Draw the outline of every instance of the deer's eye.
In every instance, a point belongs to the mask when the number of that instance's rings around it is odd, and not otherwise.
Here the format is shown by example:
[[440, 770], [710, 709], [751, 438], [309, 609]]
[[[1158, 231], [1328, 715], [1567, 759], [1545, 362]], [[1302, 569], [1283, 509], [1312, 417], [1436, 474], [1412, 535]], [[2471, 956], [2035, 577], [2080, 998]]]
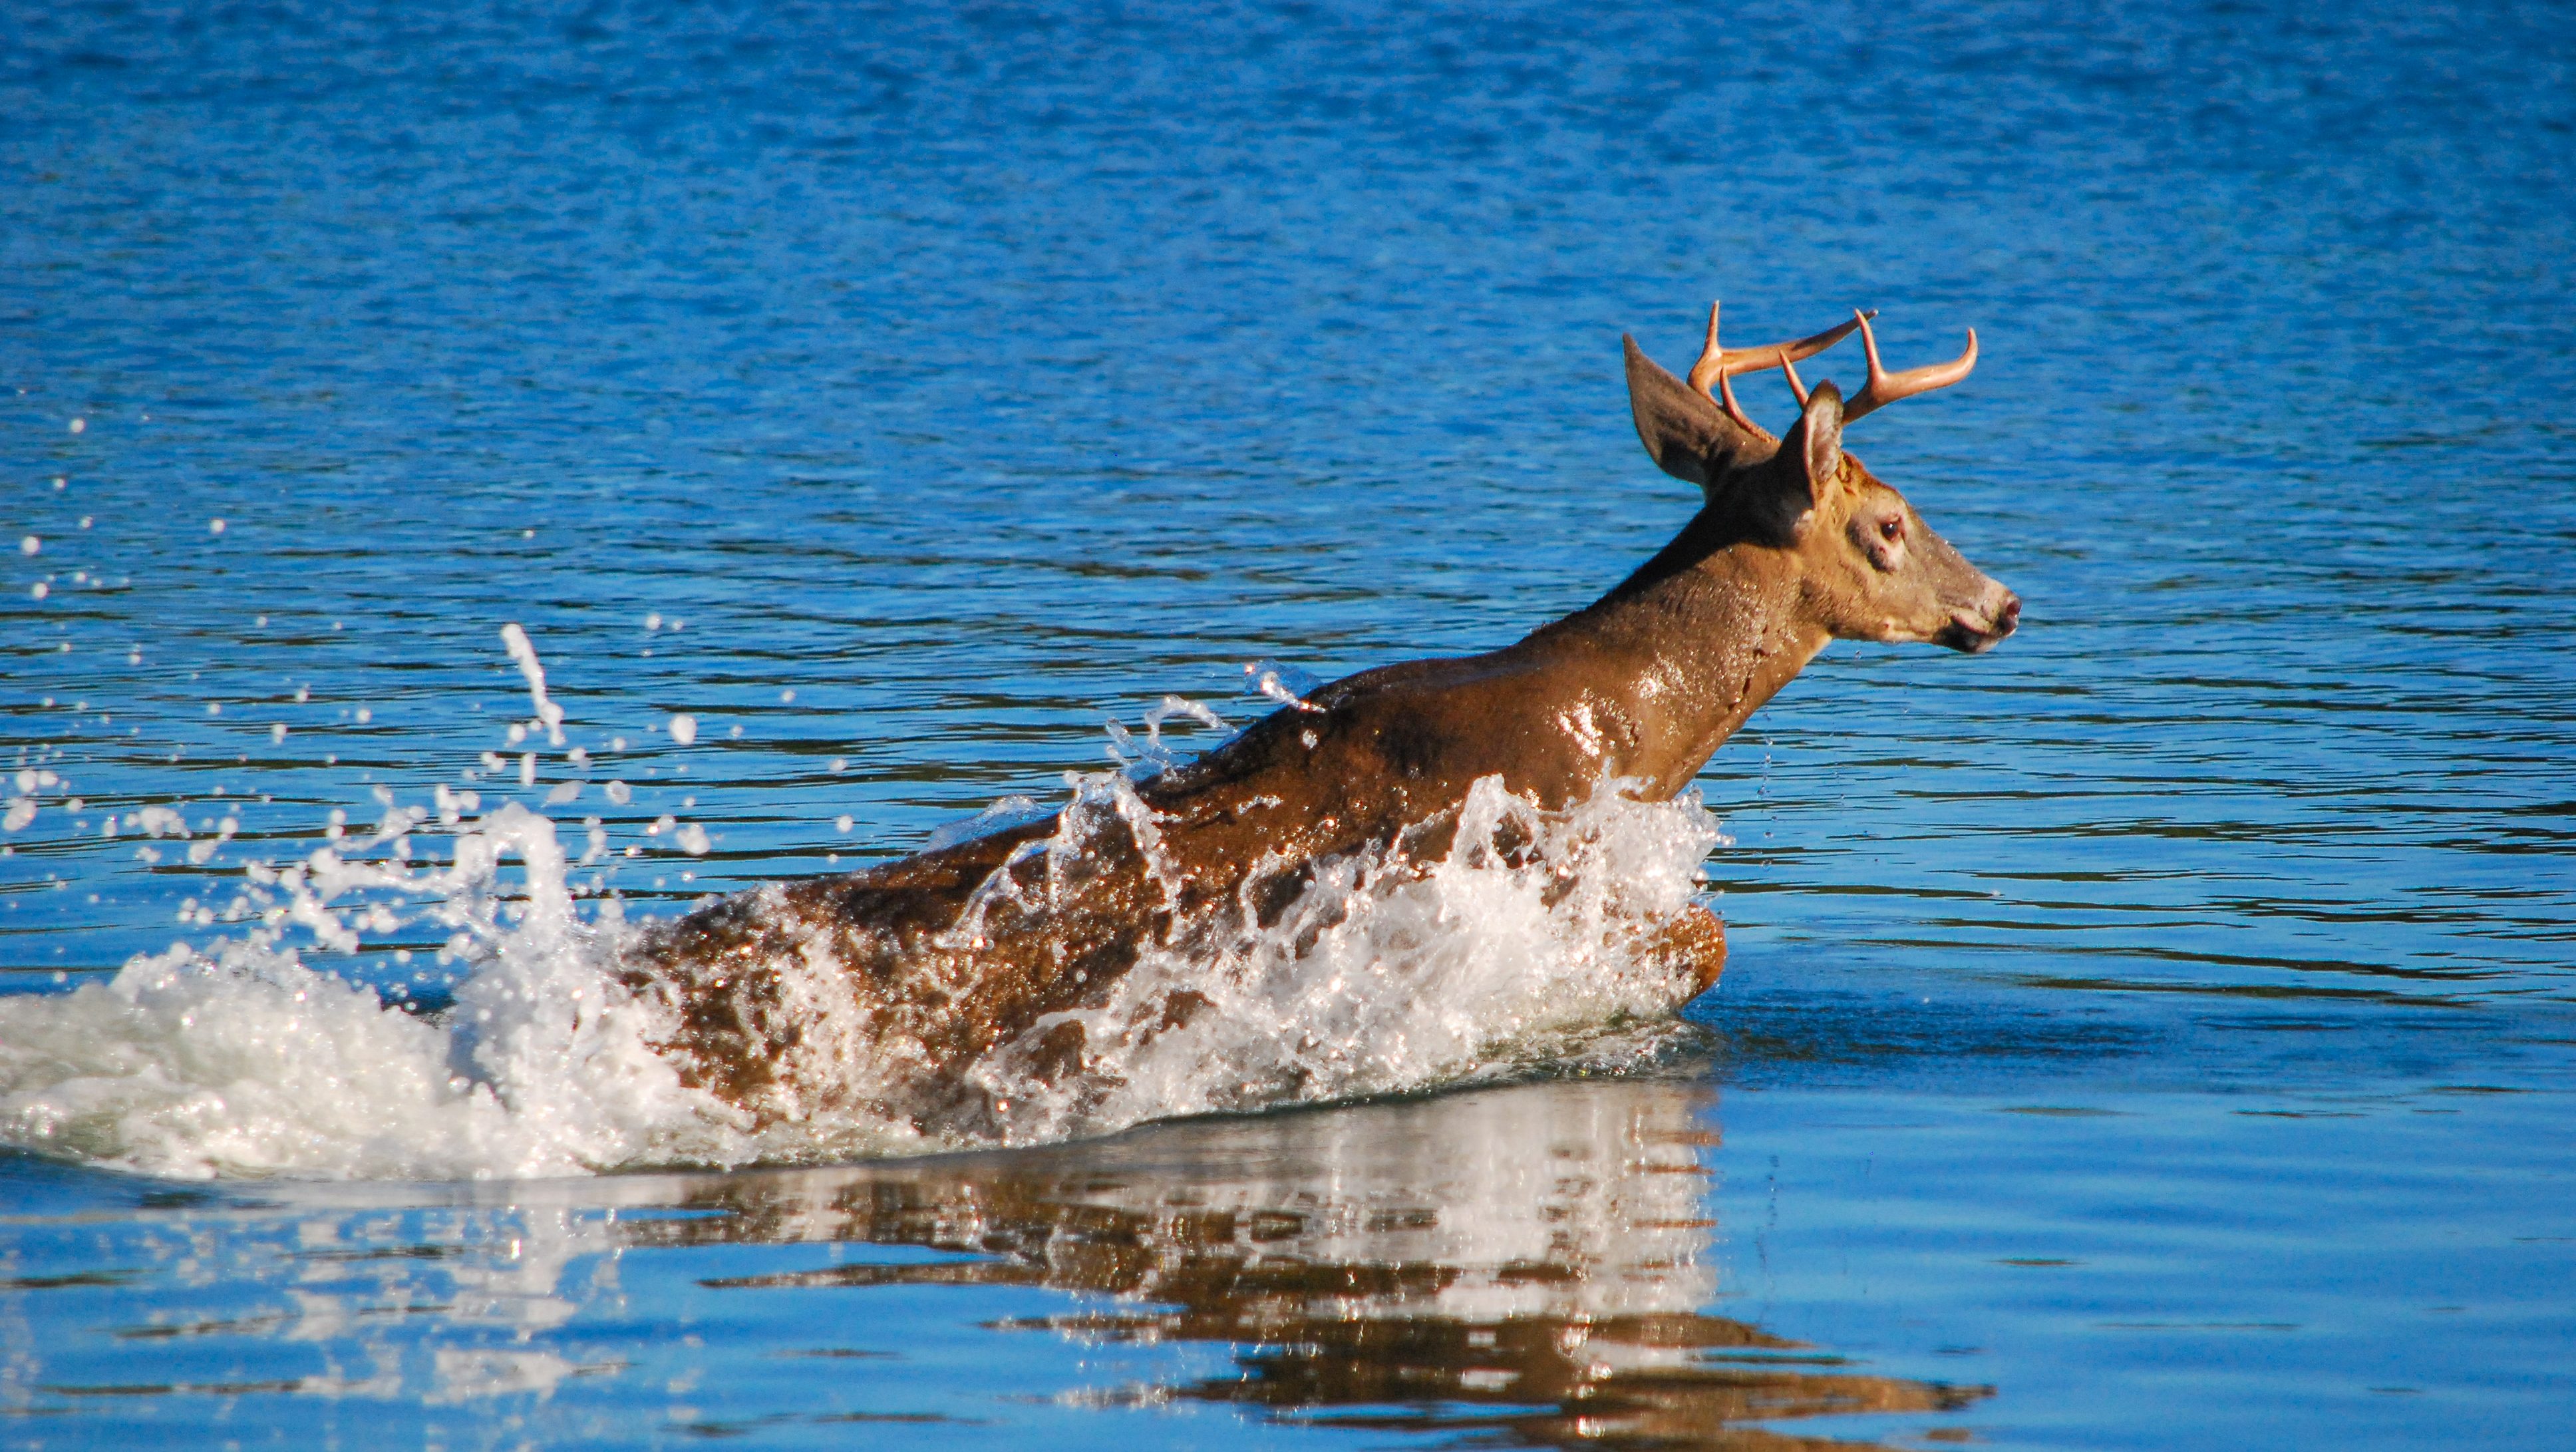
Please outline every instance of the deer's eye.
[[1891, 515], [1880, 522], [1879, 532], [1884, 540], [1893, 543], [1899, 540], [1903, 532], [1903, 522], [1901, 517]]

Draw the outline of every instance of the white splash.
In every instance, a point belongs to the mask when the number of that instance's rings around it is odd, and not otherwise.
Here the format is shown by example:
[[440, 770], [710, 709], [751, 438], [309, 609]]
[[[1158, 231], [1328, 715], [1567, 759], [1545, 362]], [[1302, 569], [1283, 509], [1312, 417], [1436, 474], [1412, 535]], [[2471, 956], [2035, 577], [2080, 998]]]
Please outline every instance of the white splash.
[[[635, 1162], [743, 1158], [728, 1110], [680, 1087], [675, 1071], [645, 1045], [652, 1026], [620, 1001], [602, 967], [619, 924], [577, 919], [551, 821], [511, 803], [457, 835], [450, 865], [424, 868], [346, 858], [333, 846], [282, 872], [254, 866], [235, 908], [251, 910], [262, 926], [201, 950], [184, 945], [130, 962], [114, 979], [59, 994], [0, 999], [0, 1142], [151, 1173], [187, 1177], [276, 1174], [342, 1178], [463, 1178], [581, 1173]], [[306, 966], [290, 939], [341, 954], [409, 925], [385, 905], [385, 891], [430, 901], [417, 918], [450, 929], [449, 952], [477, 963], [446, 1012], [427, 1018], [386, 1002], [374, 990]], [[524, 863], [524, 887], [506, 899], [500, 891], [505, 853]]]
[[[884, 1116], [851, 1109], [765, 1125], [682, 1080], [652, 1045], [673, 1035], [663, 1011], [628, 993], [611, 970], [628, 931], [611, 900], [586, 921], [573, 897], [552, 821], [515, 803], [469, 818], [468, 795], [440, 789], [434, 814], [455, 832], [445, 863], [414, 864], [410, 837], [434, 812], [392, 803], [371, 841], [350, 833], [286, 869], [252, 866], [225, 919], [257, 924], [232, 939], [136, 959], [109, 982], [0, 1000], [0, 1143], [157, 1175], [444, 1179], [564, 1175], [679, 1163], [816, 1162], [961, 1146]], [[1487, 781], [1472, 791], [1448, 856], [1418, 863], [1393, 850], [1332, 862], [1276, 923], [1209, 944], [1150, 952], [1095, 1006], [1049, 1017], [969, 1070], [1008, 1109], [993, 1144], [1092, 1134], [1172, 1115], [1364, 1096], [1504, 1076], [1576, 1058], [1631, 1064], [1672, 1031], [1666, 1010], [1687, 992], [1678, 969], [1640, 950], [1639, 928], [1688, 905], [1715, 827], [1695, 800], [1645, 804], [1606, 790], [1570, 813], [1547, 814]], [[352, 953], [427, 924], [447, 932], [446, 958], [470, 965], [450, 1007], [424, 1015], [304, 960]], [[808, 1044], [835, 1043], [838, 1070], [861, 1079], [888, 1075], [903, 1056], [829, 1021], [851, 998], [828, 957], [782, 965], [816, 1019]], [[1112, 771], [1078, 779], [1050, 852], [1069, 852], [1112, 821], [1151, 836], [1131, 778]], [[1036, 1070], [1043, 1035], [1067, 1018], [1082, 1023], [1090, 1047], [1085, 1072], [1055, 1081]], [[972, 825], [1027, 819], [1035, 804], [1017, 798]], [[1168, 1010], [1183, 989], [1208, 1003], [1176, 1028]]]
[[551, 699], [547, 688], [545, 671], [524, 629], [512, 621], [502, 627], [501, 633], [507, 652], [520, 670], [529, 692], [536, 724], [547, 733], [550, 744], [560, 748], [565, 744], [562, 727], [565, 719], [563, 708]]
[[[1005, 1141], [1023, 1144], [1103, 1132], [1159, 1117], [1374, 1095], [1503, 1077], [1584, 1055], [1634, 1063], [1670, 1034], [1669, 1010], [1689, 993], [1683, 968], [1644, 950], [1644, 935], [1692, 901], [1702, 860], [1719, 835], [1696, 799], [1645, 804], [1605, 784], [1586, 805], [1549, 814], [1488, 778], [1472, 787], [1447, 856], [1418, 862], [1397, 847], [1331, 861], [1275, 922], [1220, 943], [1149, 951], [1099, 1006], [1049, 1015], [977, 1064], [971, 1075], [1007, 1108]], [[1125, 778], [1107, 774], [1083, 782], [1084, 794], [1047, 850], [1077, 853], [1105, 815], [1126, 821], [1153, 852], [1143, 804]], [[1044, 1072], [1049, 1032], [1068, 1021], [1082, 1025], [1087, 1061], [1082, 1074]], [[1173, 1027], [1174, 994], [1198, 995], [1207, 1003]]]

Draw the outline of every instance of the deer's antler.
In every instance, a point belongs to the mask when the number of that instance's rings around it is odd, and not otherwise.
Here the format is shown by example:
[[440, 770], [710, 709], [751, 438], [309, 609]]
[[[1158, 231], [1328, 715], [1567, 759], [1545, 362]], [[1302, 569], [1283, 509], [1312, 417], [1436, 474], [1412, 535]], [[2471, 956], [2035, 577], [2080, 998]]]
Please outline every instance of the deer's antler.
[[[1843, 418], [1845, 424], [1893, 401], [1955, 384], [1968, 376], [1977, 361], [1978, 346], [1974, 328], [1968, 329], [1966, 349], [1956, 360], [1890, 373], [1884, 367], [1868, 319], [1874, 314], [1855, 311], [1855, 323], [1844, 325], [1844, 332], [1855, 326], [1861, 330], [1869, 373], [1865, 387], [1844, 407]], [[1791, 374], [1793, 389], [1796, 375]]]
[[1739, 349], [1723, 349], [1719, 343], [1719, 304], [1713, 301], [1704, 350], [1686, 376], [1691, 387], [1717, 401], [1732, 420], [1766, 438], [1770, 436], [1743, 411], [1734, 396], [1730, 380], [1734, 375], [1777, 367], [1787, 370], [1803, 406], [1805, 394], [1788, 365], [1826, 350], [1849, 335], [1856, 328], [1866, 329], [1868, 319], [1876, 312], [1856, 312], [1855, 320], [1794, 342]]

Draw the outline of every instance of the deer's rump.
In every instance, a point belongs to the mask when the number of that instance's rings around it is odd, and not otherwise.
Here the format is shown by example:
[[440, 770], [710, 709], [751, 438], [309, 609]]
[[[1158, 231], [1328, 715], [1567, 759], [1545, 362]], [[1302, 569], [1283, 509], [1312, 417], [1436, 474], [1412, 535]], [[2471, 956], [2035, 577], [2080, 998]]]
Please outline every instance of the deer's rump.
[[[668, 1026], [659, 1048], [688, 1081], [765, 1123], [857, 1114], [903, 1122], [935, 1138], [972, 1143], [1043, 1138], [1152, 1116], [1400, 1086], [1415, 1064], [1369, 1041], [1372, 1013], [1390, 1025], [1428, 1010], [1445, 1020], [1408, 1046], [1453, 1062], [1562, 1006], [1607, 1019], [1676, 1005], [1713, 981], [1724, 954], [1722, 929], [1687, 899], [1705, 820], [1693, 807], [1604, 802], [1582, 826], [1483, 781], [1417, 823], [1340, 812], [1269, 821], [1268, 802], [1151, 801], [1123, 776], [1098, 780], [1056, 817], [855, 873], [757, 889], [648, 930], [624, 953], [619, 979]], [[1644, 838], [1622, 810], [1683, 830], [1643, 885], [1609, 843], [1622, 834]], [[1458, 987], [1456, 1008], [1402, 999]], [[1496, 1002], [1508, 1007], [1489, 1035], [1475, 1018]]]

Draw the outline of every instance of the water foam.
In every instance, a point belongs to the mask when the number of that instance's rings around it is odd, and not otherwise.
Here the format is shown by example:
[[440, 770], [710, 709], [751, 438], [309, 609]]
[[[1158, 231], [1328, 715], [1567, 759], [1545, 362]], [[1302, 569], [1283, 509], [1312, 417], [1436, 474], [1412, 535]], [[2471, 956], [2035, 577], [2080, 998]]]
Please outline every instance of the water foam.
[[[652, 1026], [616, 1000], [601, 970], [619, 930], [613, 914], [584, 923], [575, 912], [551, 821], [512, 803], [458, 832], [446, 867], [355, 860], [328, 846], [284, 873], [254, 866], [241, 900], [263, 924], [230, 939], [134, 959], [112, 979], [63, 993], [0, 999], [0, 1142], [180, 1178], [272, 1174], [343, 1178], [458, 1178], [582, 1173], [636, 1162], [734, 1158], [723, 1110], [680, 1086], [676, 1072], [646, 1045]], [[451, 929], [450, 951], [476, 964], [445, 1012], [423, 1016], [344, 976], [307, 966], [304, 955], [357, 952], [366, 933], [390, 934], [424, 921]], [[390, 888], [429, 902], [417, 916], [393, 915], [379, 894]], [[523, 890], [501, 893], [503, 856], [525, 863]]]
[[[1022, 1144], [1111, 1130], [1151, 1118], [1373, 1095], [1512, 1076], [1588, 1053], [1606, 1064], [1650, 1055], [1674, 1030], [1667, 1011], [1690, 993], [1688, 968], [1651, 951], [1647, 938], [1697, 891], [1699, 863], [1720, 837], [1696, 798], [1648, 804], [1606, 782], [1585, 805], [1550, 813], [1487, 778], [1470, 789], [1445, 853], [1419, 861], [1399, 843], [1320, 864], [1311, 883], [1273, 923], [1148, 951], [1099, 1005], [1044, 1016], [969, 1072], [1007, 1111], [1000, 1139]], [[1088, 781], [1092, 813], [1122, 820], [1146, 838], [1144, 803], [1122, 777]], [[1079, 1023], [1091, 1063], [1076, 1076], [1043, 1068], [1052, 1030]], [[1078, 806], [1049, 850], [1079, 850]], [[1171, 1011], [1175, 992], [1205, 1001], [1176, 1026]]]
[[[805, 1162], [1100, 1133], [1158, 1117], [1407, 1091], [1519, 1073], [1581, 1057], [1631, 1064], [1674, 1032], [1667, 1010], [1687, 993], [1687, 972], [1645, 950], [1641, 929], [1687, 906], [1716, 830], [1695, 799], [1646, 804], [1609, 789], [1570, 811], [1550, 814], [1486, 781], [1472, 791], [1447, 854], [1420, 862], [1393, 848], [1328, 863], [1279, 920], [1213, 941], [1151, 951], [1095, 1006], [1049, 1017], [970, 1068], [972, 1079], [1009, 1110], [1000, 1127], [968, 1139], [924, 1134], [900, 1117], [852, 1108], [763, 1120], [690, 1086], [653, 1046], [674, 1036], [668, 1011], [626, 992], [612, 972], [632, 932], [612, 901], [576, 902], [553, 822], [515, 802], [470, 819], [441, 793], [453, 836], [444, 862], [413, 863], [410, 839], [431, 812], [389, 804], [385, 831], [334, 842], [284, 870], [252, 866], [227, 917], [256, 924], [235, 936], [136, 959], [106, 983], [0, 1000], [0, 1143], [156, 1175], [450, 1179], [581, 1174], [654, 1165]], [[447, 954], [468, 966], [450, 1006], [423, 1013], [327, 966], [424, 923], [447, 931]], [[1108, 821], [1152, 835], [1129, 775], [1075, 775], [1050, 852], [1073, 853]], [[1082, 1023], [1091, 1049], [1088, 1071], [1069, 1077], [1040, 1071], [1038, 1042], [1067, 1018]], [[827, 960], [781, 965], [819, 1016], [847, 998]], [[820, 1023], [810, 1042], [841, 1041], [844, 1072], [867, 1072], [867, 1046]], [[1184, 989], [1207, 1004], [1176, 1027], [1167, 1009]], [[987, 819], [1024, 817], [1027, 805], [1009, 800]]]

